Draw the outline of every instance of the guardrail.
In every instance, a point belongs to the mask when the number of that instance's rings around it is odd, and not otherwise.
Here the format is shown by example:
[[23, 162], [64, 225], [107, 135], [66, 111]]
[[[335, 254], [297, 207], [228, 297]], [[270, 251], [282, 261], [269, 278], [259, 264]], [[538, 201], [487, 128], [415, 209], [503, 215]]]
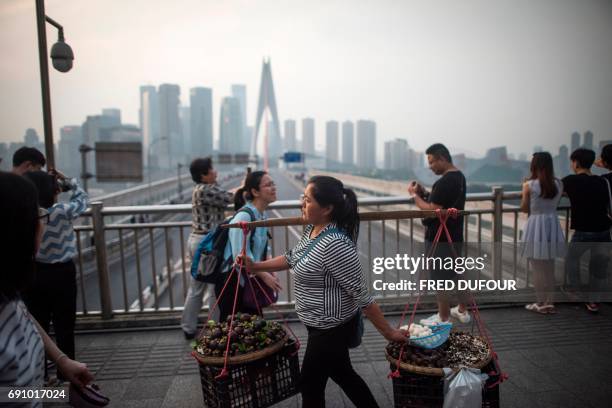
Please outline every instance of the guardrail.
[[[91, 225], [76, 226], [77, 242], [81, 242], [80, 235], [93, 233], [100, 310], [89, 310], [86, 291], [83, 254], [79, 245], [78, 260], [81, 314], [101, 314], [103, 319], [112, 319], [114, 313], [130, 314], [182, 310], [182, 299], [176, 297], [174, 286], [178, 282], [182, 287], [182, 298], [185, 297], [189, 280], [189, 268], [185, 243], [191, 224], [188, 220], [191, 213], [191, 204], [105, 207], [101, 202], [93, 202], [87, 214], [92, 220]], [[529, 284], [529, 267], [520, 265], [516, 249], [520, 237], [518, 232], [527, 215], [521, 214], [517, 205], [508, 202], [521, 199], [521, 192], [506, 193], [500, 188], [494, 188], [491, 193], [468, 194], [467, 198], [464, 237], [465, 242], [479, 245], [493, 244], [491, 248], [492, 278], [497, 279], [508, 276], [517, 277], [518, 272], [525, 272], [522, 282], [526, 288]], [[398, 252], [403, 248], [409, 248], [412, 254], [417, 244], [422, 243], [422, 226], [413, 220], [382, 219], [362, 222], [359, 247], [362, 260], [371, 266], [378, 247], [381, 256], [385, 256], [390, 248]], [[359, 199], [360, 210], [409, 209], [414, 203], [410, 197], [372, 197]], [[296, 240], [299, 234], [294, 227], [271, 227], [273, 255], [291, 247], [290, 235]], [[172, 215], [182, 219], [165, 222], [122, 224], [105, 223], [105, 219], [115, 219], [119, 216], [136, 216], [141, 214]], [[286, 290], [280, 303], [289, 307], [295, 305], [291, 289], [292, 275], [287, 270], [282, 276]], [[299, 210], [301, 204], [298, 200], [276, 201], [269, 208], [269, 213], [284, 210]], [[569, 207], [559, 207], [567, 238], [569, 230]], [[114, 240], [117, 244], [113, 250], [119, 256], [114, 262], [110, 262], [107, 255], [108, 243]], [[114, 291], [115, 301], [120, 295], [123, 308], [113, 309], [113, 282], [122, 288]], [[376, 293], [376, 297], [383, 299], [391, 297], [400, 301], [408, 299], [405, 292], [392, 297], [385, 293]], [[503, 254], [499, 243], [514, 243], [513, 255]], [[125, 267], [129, 257], [135, 263], [131, 269]], [[176, 241], [178, 241], [178, 257], [173, 257], [171, 252], [176, 252]], [[162, 306], [162, 296], [167, 297], [168, 306]], [[150, 277], [143, 273], [143, 269], [150, 270]], [[112, 275], [109, 267], [111, 263], [115, 265]], [[128, 278], [128, 269], [136, 275]], [[142, 265], [145, 261], [150, 265], [146, 268]], [[149, 255], [148, 260], [144, 255], [148, 249]]]

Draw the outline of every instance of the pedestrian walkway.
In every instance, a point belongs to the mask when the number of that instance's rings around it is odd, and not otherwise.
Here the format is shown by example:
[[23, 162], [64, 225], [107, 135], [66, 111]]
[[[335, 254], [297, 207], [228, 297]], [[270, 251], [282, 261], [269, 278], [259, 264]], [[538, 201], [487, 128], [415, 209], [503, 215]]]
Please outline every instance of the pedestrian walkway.
[[[541, 407], [609, 407], [612, 399], [612, 305], [603, 305], [600, 315], [589, 315], [584, 308], [576, 305], [558, 305], [558, 315], [538, 315], [517, 307], [483, 310], [482, 314], [491, 334], [503, 368], [511, 378], [501, 385], [501, 406], [526, 408]], [[202, 397], [196, 361], [190, 356], [190, 346], [179, 328], [96, 334], [77, 334], [77, 360], [87, 363], [105, 394], [111, 398], [113, 407], [202, 407]], [[381, 407], [393, 407], [391, 381], [387, 379], [389, 365], [384, 356], [385, 341], [367, 321], [363, 344], [351, 352], [353, 364], [369, 385]], [[327, 389], [327, 407], [353, 406], [330, 379]], [[300, 399], [296, 396], [277, 405], [279, 407], [300, 407]], [[306, 334], [305, 328], [299, 323], [292, 323], [291, 327], [304, 342]], [[396, 324], [400, 317], [390, 317]]]

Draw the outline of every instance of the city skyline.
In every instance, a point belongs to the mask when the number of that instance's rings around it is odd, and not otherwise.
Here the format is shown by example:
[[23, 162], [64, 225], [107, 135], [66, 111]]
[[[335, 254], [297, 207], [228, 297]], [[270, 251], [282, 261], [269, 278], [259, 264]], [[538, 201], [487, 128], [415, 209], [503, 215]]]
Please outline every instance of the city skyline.
[[[273, 60], [280, 119], [314, 117], [317, 151], [323, 146], [325, 121], [371, 119], [377, 123], [379, 161], [384, 141], [406, 138], [414, 149], [421, 150], [434, 141], [441, 141], [455, 150], [472, 148], [474, 154], [483, 156], [487, 147], [504, 144], [513, 153], [530, 152], [535, 138], [546, 150], [553, 150], [569, 132], [590, 130], [600, 139], [611, 139], [612, 88], [609, 73], [612, 67], [611, 3], [600, 1], [561, 3], [550, 0], [533, 3], [471, 1], [460, 5], [450, 1], [433, 4], [388, 1], [375, 3], [314, 2], [309, 4], [293, 2], [149, 2], [69, 1], [46, 1], [47, 13], [64, 25], [66, 40], [75, 50], [75, 68], [65, 75], [51, 70], [51, 91], [55, 135], [61, 126], [80, 123], [84, 117], [105, 107], [119, 107], [125, 123], [138, 123], [138, 88], [144, 84], [176, 83], [182, 87], [181, 104], [188, 104], [188, 89], [200, 86], [214, 89], [213, 118], [219, 118], [221, 96], [229, 96], [232, 83], [247, 85], [247, 122], [253, 122], [261, 59], [267, 55]], [[0, 6], [0, 21], [6, 31], [0, 42], [13, 55], [0, 67], [0, 79], [3, 89], [3, 108], [0, 112], [0, 141], [16, 141], [29, 126], [43, 133], [33, 3], [6, 0]], [[58, 36], [52, 27], [47, 27], [49, 48]], [[102, 17], [106, 23], [91, 29]], [[218, 130], [215, 125], [214, 138], [218, 141]]]

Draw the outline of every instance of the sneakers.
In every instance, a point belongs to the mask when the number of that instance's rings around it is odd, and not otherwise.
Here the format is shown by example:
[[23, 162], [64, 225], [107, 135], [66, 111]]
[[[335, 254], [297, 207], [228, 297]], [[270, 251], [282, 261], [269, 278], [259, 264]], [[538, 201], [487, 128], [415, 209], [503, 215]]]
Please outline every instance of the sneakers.
[[[471, 320], [471, 316], [467, 310], [463, 312], [459, 312], [459, 305], [450, 309], [450, 315], [457, 320], [462, 323], [469, 323]], [[420, 324], [429, 326], [433, 325], [449, 323], [449, 321], [443, 321], [438, 312], [430, 317], [420, 320]]]
[[460, 322], [466, 324], [464, 323], [469, 323], [471, 320], [471, 316], [467, 310], [463, 311], [465, 312], [460, 312], [459, 310], [459, 306], [456, 306], [450, 309], [450, 316], [456, 319]]
[[429, 317], [424, 319], [421, 319], [420, 322], [421, 325], [431, 326], [446, 323], [448, 323], [448, 321], [442, 321], [440, 315], [437, 313]]

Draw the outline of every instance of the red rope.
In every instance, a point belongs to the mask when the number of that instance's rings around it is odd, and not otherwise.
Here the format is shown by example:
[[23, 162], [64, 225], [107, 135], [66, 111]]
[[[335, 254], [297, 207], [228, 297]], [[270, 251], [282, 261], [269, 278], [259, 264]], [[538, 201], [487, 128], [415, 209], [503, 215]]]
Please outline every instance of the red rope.
[[[489, 389], [501, 383], [509, 378], [507, 374], [501, 370], [497, 353], [494, 351], [493, 344], [480, 315], [475, 299], [470, 292], [470, 296], [472, 303], [472, 310], [475, 322], [477, 323], [479, 331], [484, 338], [491, 351], [496, 371], [488, 373], [491, 376], [499, 376], [498, 380], [492, 384], [488, 385]], [[440, 224], [429, 252], [428, 257], [434, 254], [442, 234], [444, 232], [447, 239], [448, 245], [453, 243], [450, 233], [446, 224], [449, 217], [455, 219], [459, 216], [459, 212], [456, 208], [451, 208], [446, 210], [437, 209], [436, 214]], [[396, 378], [400, 377], [400, 373], [399, 369], [405, 347], [407, 343], [403, 343], [401, 347], [396, 366], [396, 370], [392, 371], [387, 378]], [[413, 323], [416, 311], [421, 296], [420, 291], [415, 303], [413, 309], [409, 322], [408, 327]], [[408, 302], [403, 312], [398, 328], [401, 326], [405, 319], [409, 304]], [[457, 258], [457, 254], [453, 245], [450, 245], [453, 255]]]

